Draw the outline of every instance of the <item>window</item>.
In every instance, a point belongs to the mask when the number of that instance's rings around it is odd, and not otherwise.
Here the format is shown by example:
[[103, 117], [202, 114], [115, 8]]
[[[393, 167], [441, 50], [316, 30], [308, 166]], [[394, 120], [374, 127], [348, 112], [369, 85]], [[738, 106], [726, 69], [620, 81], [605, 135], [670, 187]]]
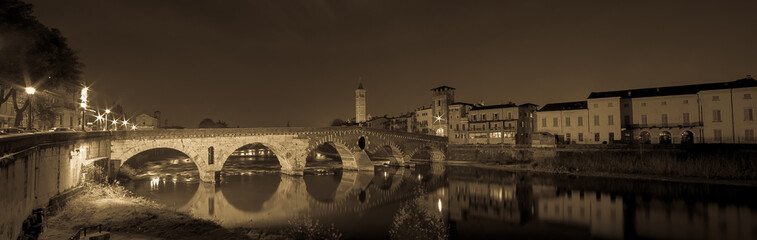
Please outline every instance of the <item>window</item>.
[[512, 113], [509, 112], [508, 115], [508, 119], [512, 119]]
[[486, 114], [482, 114], [481, 120], [484, 121], [488, 120], [487, 119]]
[[683, 123], [686, 124], [690, 123], [690, 114], [688, 113], [683, 113]]
[[613, 107], [613, 103], [611, 101], [609, 104], [608, 102], [608, 107]]
[[749, 108], [751, 109], [744, 109], [744, 120], [747, 121], [753, 121], [753, 109]]
[[608, 125], [614, 125], [614, 120], [613, 115], [608, 115]]
[[600, 133], [595, 133], [594, 136], [595, 134], [594, 138], [595, 136], [595, 142], [599, 142], [600, 140]]
[[599, 115], [595, 115], [594, 118], [594, 126], [599, 126]]
[[642, 108], [644, 106], [646, 106], [646, 103], [641, 103]]
[[624, 121], [626, 125], [631, 124], [631, 119], [629, 115], [625, 115], [624, 117]]
[[628, 103], [624, 103], [624, 107], [627, 107], [625, 108], [629, 107], [629, 104]]
[[578, 141], [583, 141], [583, 133], [578, 133]]
[[477, 115], [472, 115], [473, 121], [477, 121]]
[[666, 106], [667, 104], [667, 102], [666, 101], [662, 101], [661, 104], [662, 106]]
[[713, 130], [714, 140], [716, 142], [722, 142], [722, 131], [719, 129], [715, 129]]
[[752, 99], [751, 94], [744, 94], [744, 99]]
[[542, 118], [542, 127], [547, 127], [547, 119], [546, 118]]
[[496, 113], [495, 112], [493, 120], [498, 120], [498, 114]]
[[502, 138], [502, 132], [492, 132], [494, 133], [490, 133], [490, 138]]
[[593, 106], [594, 108], [598, 108], [598, 104], [594, 104]]
[[441, 100], [437, 100], [437, 106], [440, 106], [441, 104]]
[[570, 117], [566, 117], [565, 122], [565, 127], [570, 127], [571, 123], [570, 125]]
[[641, 124], [647, 124], [647, 115], [641, 115]]
[[721, 114], [720, 110], [713, 110], [713, 122], [721, 122]]
[[554, 117], [556, 118], [553, 118], [553, 127], [557, 127], [558, 125], [558, 118]]
[[719, 101], [719, 96], [713, 96], [712, 99], [712, 101]]
[[662, 124], [667, 124], [668, 122], [668, 118], [667, 114], [662, 114], [661, 119]]
[[614, 132], [610, 132], [609, 135], [609, 139], [608, 137], [609, 141], [614, 141]]
[[752, 129], [746, 129], [745, 132], [745, 140], [749, 141], [753, 141], [755, 140], [754, 135], [754, 130]]
[[688, 104], [688, 100], [683, 100], [684, 105], [685, 104]]
[[578, 126], [583, 126], [583, 119], [582, 117], [579, 117], [577, 118]]
[[566, 133], [566, 140], [565, 138], [566, 142], [570, 143], [571, 141], [571, 135], [570, 133]]
[[456, 131], [459, 131], [460, 130], [460, 126], [461, 125], [457, 124], [455, 126]]

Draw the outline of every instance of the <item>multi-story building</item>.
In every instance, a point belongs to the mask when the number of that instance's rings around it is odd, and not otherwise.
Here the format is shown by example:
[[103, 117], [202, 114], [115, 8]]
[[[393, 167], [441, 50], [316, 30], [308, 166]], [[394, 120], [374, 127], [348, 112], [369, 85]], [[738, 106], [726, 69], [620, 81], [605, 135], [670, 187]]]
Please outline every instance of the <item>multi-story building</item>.
[[[68, 91], [66, 87], [62, 86], [48, 90], [37, 90], [32, 99], [32, 110], [34, 113], [32, 127], [42, 130], [54, 127], [74, 127], [80, 125], [80, 113], [78, 107], [75, 102], [77, 97], [73, 92]], [[13, 98], [8, 98], [5, 102], [0, 105], [0, 127], [13, 127], [16, 119], [16, 112], [13, 105]], [[27, 100], [29, 95], [20, 90], [17, 94], [17, 100], [20, 108]], [[28, 126], [28, 110], [24, 114], [24, 120], [20, 123], [24, 128]]]
[[428, 134], [436, 134], [431, 131], [432, 127], [431, 123], [433, 122], [433, 110], [429, 107], [424, 107], [415, 111], [415, 123], [413, 126], [413, 132], [417, 133]]
[[557, 138], [556, 141], [562, 143], [590, 143], [594, 139], [588, 138], [590, 134], [588, 121], [589, 117], [589, 112], [587, 106], [587, 101], [580, 101], [576, 102], [550, 103], [541, 108], [537, 113], [537, 131], [542, 132], [547, 132], [552, 134]]
[[396, 117], [390, 118], [389, 121], [389, 125], [388, 130], [392, 130], [406, 132], [413, 132], [413, 125], [415, 121], [414, 117], [415, 113], [407, 113]]
[[[757, 101], [753, 98], [757, 93], [757, 81], [750, 77], [736, 81], [726, 82], [600, 92], [592, 92], [585, 103], [581, 102], [548, 104], [538, 112], [538, 131], [554, 134], [566, 142], [585, 143], [612, 143], [613, 141], [672, 144], [687, 143], [756, 143], [754, 132], [757, 128], [757, 124], [754, 120], [754, 110], [757, 106]], [[587, 126], [578, 126], [579, 122]]]
[[468, 120], [467, 137], [464, 143], [479, 144], [525, 144], [530, 142], [530, 137], [534, 131], [533, 124], [533, 113], [537, 105], [529, 104], [524, 104], [519, 106], [513, 103], [506, 104], [487, 106], [476, 106], [470, 109], [468, 116]]
[[468, 125], [468, 115], [469, 111], [473, 108], [473, 104], [459, 102], [455, 102], [449, 106], [448, 114], [449, 124], [448, 138], [451, 143], [465, 143], [465, 140], [468, 139], [467, 129]]
[[135, 121], [136, 127], [139, 130], [145, 130], [156, 129], [160, 128], [160, 121], [157, 115], [155, 116], [151, 116], [147, 114], [140, 114], [135, 117]]

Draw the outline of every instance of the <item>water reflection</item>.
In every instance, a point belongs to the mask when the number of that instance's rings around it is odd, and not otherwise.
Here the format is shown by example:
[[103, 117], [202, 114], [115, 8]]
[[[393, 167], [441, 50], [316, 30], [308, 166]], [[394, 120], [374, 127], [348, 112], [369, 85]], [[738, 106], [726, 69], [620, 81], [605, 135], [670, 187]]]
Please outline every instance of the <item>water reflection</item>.
[[289, 219], [302, 216], [313, 217], [328, 225], [333, 224], [348, 238], [373, 239], [387, 239], [393, 230], [392, 224], [404, 212], [433, 219], [423, 226], [430, 226], [437, 223], [449, 230], [449, 238], [458, 239], [485, 238], [606, 238], [610, 239], [633, 238], [696, 239], [755, 239], [757, 230], [756, 188], [744, 187], [593, 178], [582, 178], [485, 170], [470, 167], [435, 164], [419, 164], [413, 169], [377, 166], [376, 172], [338, 171], [336, 175], [289, 176], [270, 172], [250, 172], [242, 174], [226, 174], [221, 183], [211, 184], [183, 180], [180, 174], [164, 173], [162, 177], [133, 181], [131, 187], [135, 193], [162, 202], [200, 218], [216, 221], [225, 227], [285, 227]]

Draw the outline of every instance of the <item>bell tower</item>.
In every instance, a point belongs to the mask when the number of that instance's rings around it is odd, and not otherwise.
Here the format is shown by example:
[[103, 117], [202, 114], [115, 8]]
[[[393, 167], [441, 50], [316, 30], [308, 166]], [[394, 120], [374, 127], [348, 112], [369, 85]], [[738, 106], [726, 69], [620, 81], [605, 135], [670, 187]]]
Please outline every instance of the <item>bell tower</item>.
[[358, 87], [355, 91], [356, 107], [356, 113], [355, 120], [357, 123], [361, 123], [366, 122], [366, 91], [363, 86], [361, 82]]

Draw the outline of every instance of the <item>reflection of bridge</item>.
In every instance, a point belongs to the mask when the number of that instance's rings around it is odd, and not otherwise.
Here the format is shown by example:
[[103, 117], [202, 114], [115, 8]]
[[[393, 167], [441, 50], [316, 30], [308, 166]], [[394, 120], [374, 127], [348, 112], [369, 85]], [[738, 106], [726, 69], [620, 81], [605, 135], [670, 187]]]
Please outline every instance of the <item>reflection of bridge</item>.
[[[225, 195], [223, 186], [219, 187], [212, 183], [201, 183], [193, 197], [185, 205], [177, 208], [182, 211], [187, 211], [197, 217], [218, 222], [225, 227], [235, 227], [252, 224], [256, 227], [260, 227], [262, 223], [269, 226], [287, 224], [287, 221], [299, 216], [319, 216], [350, 212], [358, 212], [368, 209], [411, 197], [414, 192], [407, 189], [417, 186], [412, 181], [408, 183], [406, 179], [413, 179], [410, 175], [410, 170], [403, 168], [397, 168], [394, 173], [386, 176], [392, 183], [388, 186], [381, 186], [376, 182], [377, 178], [383, 178], [383, 171], [374, 177], [374, 172], [362, 171], [344, 171], [340, 182], [335, 192], [333, 201], [325, 202], [317, 200], [307, 192], [305, 180], [301, 177], [283, 175], [277, 189], [273, 195], [262, 204], [262, 208], [257, 211], [249, 211], [241, 210], [239, 206], [234, 206]], [[389, 168], [389, 173], [395, 168]]]
[[294, 175], [301, 175], [304, 168], [307, 155], [321, 144], [331, 144], [340, 155], [344, 169], [357, 170], [374, 170], [367, 153], [387, 156], [392, 163], [402, 164], [416, 153], [427, 151], [431, 156], [431, 160], [443, 160], [446, 149], [447, 139], [442, 137], [364, 128], [348, 127], [332, 127], [330, 128], [248, 128], [165, 130], [160, 130], [125, 132], [114, 132], [111, 144], [111, 159], [124, 162], [137, 154], [151, 149], [166, 148], [178, 150], [189, 156], [199, 169], [201, 180], [213, 183], [215, 173], [221, 170], [228, 157], [236, 150], [248, 144], [259, 143], [269, 148], [277, 157], [282, 167], [282, 172]]

